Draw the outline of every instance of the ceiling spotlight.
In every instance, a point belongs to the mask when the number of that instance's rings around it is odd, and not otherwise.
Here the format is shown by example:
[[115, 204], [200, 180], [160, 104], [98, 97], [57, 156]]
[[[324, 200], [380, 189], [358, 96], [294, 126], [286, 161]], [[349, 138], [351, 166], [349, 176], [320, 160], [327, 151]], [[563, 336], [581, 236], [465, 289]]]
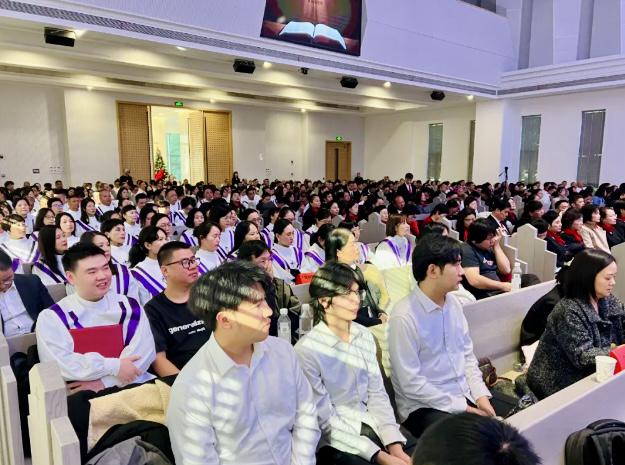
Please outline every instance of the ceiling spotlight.
[[467, 100], [472, 101], [474, 100], [474, 95], [469, 95], [465, 98], [467, 98]]
[[388, 89], [389, 87], [390, 89], [392, 85], [391, 82], [387, 81], [383, 84], [384, 87]]
[[93, 90], [93, 86], [88, 86], [85, 88], [89, 91], [92, 91]]
[[263, 68], [266, 69], [268, 69], [272, 67], [272, 63], [270, 62], [265, 61], [263, 64]]
[[180, 46], [176, 46], [176, 49], [180, 51], [186, 51], [187, 49], [187, 48]]
[[255, 65], [254, 61], [248, 60], [235, 59], [233, 66], [234, 72], [249, 74], [253, 74], [255, 70]]
[[215, 99], [211, 99], [208, 101], [212, 104], [216, 103], [216, 100]]
[[301, 113], [305, 113], [308, 111], [304, 108], [302, 108], [300, 109]]
[[309, 68], [303, 67], [301, 68], [300, 69], [301, 74], [306, 75], [308, 75], [309, 71]]
[[75, 37], [77, 38], [81, 38], [87, 31], [88, 30], [74, 30]]
[[356, 78], [352, 77], [344, 76], [340, 81], [341, 86], [345, 88], [353, 89], [357, 87], [358, 85], [358, 81]]
[[48, 27], [44, 27], [44, 33], [45, 43], [50, 44], [70, 47], [74, 47], [76, 35], [74, 31], [56, 28]]

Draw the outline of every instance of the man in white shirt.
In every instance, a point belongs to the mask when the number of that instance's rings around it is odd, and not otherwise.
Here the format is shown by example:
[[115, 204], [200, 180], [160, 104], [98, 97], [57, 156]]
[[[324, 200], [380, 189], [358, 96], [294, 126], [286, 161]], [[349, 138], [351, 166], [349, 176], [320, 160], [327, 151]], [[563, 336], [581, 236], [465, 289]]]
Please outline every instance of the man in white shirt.
[[260, 196], [256, 192], [256, 187], [251, 186], [246, 189], [246, 194], [241, 200], [242, 205], [246, 208], [251, 208], [256, 209], [258, 204], [261, 200]]
[[15, 263], [8, 255], [0, 250], [0, 317], [2, 325], [2, 332], [6, 338], [32, 332], [35, 323], [40, 312], [54, 304], [53, 300], [38, 276], [32, 275], [15, 274], [13, 270]]
[[414, 437], [419, 437], [429, 425], [452, 413], [465, 411], [486, 416], [495, 416], [495, 412], [490, 403], [490, 393], [483, 381], [475, 355], [461, 304], [451, 292], [457, 290], [462, 280], [463, 272], [461, 264], [462, 252], [460, 242], [444, 236], [433, 236], [427, 241], [420, 241], [415, 248], [412, 258], [413, 274], [418, 284], [414, 291], [396, 304], [389, 320], [389, 348], [392, 370], [392, 378], [399, 418]]
[[102, 188], [99, 192], [99, 203], [96, 208], [97, 218], [101, 217], [105, 212], [111, 211], [115, 209], [111, 192], [108, 188]]
[[[149, 322], [143, 310], [134, 298], [108, 293], [113, 275], [103, 250], [93, 245], [80, 243], [71, 247], [62, 258], [68, 281], [75, 288], [75, 294], [66, 297], [39, 314], [36, 329], [38, 351], [41, 362], [54, 361], [59, 365], [64, 380], [73, 382], [68, 385], [72, 392], [83, 390], [98, 391], [106, 387], [121, 386], [131, 383], [142, 383], [154, 377], [146, 371], [155, 358], [155, 348]], [[78, 346], [80, 330], [97, 328], [110, 330], [113, 325], [120, 325], [121, 340], [109, 339], [99, 347], [92, 347], [84, 353]], [[120, 350], [119, 356], [104, 356], [99, 353]]]
[[75, 221], [80, 220], [81, 216], [80, 205], [82, 199], [78, 194], [74, 193], [68, 197], [67, 204], [67, 213], [69, 213]]
[[269, 285], [268, 276], [254, 264], [246, 261], [237, 261], [227, 263], [205, 274], [193, 287], [188, 307], [194, 315], [203, 319], [212, 334], [210, 339], [185, 366], [178, 376], [172, 388], [167, 418], [173, 453], [178, 464], [229, 465], [314, 465], [316, 449], [320, 436], [312, 390], [302, 371], [294, 351], [288, 342], [268, 336], [272, 311], [265, 299], [265, 290]]

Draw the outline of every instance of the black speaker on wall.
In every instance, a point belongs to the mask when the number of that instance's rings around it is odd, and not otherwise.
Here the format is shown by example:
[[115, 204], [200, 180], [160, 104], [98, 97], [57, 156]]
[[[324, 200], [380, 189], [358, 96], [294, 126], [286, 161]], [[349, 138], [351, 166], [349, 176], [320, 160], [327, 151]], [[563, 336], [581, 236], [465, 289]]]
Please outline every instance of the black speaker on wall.
[[75, 41], [75, 33], [74, 31], [55, 28], [49, 27], [45, 27], [44, 32], [45, 43], [50, 44], [70, 47], [74, 47]]
[[233, 68], [235, 72], [249, 74], [253, 74], [255, 70], [255, 65], [254, 61], [246, 60], [236, 59], [233, 64]]
[[433, 91], [430, 95], [431, 99], [435, 101], [441, 101], [445, 99], [445, 93], [441, 91]]
[[341, 79], [340, 83], [342, 87], [352, 89], [356, 88], [358, 85], [358, 81], [357, 79], [352, 77], [345, 76]]

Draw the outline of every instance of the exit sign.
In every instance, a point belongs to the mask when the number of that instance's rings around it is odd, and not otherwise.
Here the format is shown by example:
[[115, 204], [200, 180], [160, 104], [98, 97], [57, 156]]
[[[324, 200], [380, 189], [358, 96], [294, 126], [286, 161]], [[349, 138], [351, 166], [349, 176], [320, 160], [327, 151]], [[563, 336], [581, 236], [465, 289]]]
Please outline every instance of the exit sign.
[[175, 101], [174, 104], [175, 107], [183, 107], [184, 105], [185, 104], [181, 101]]
[[335, 140], [338, 142], [342, 142], [344, 140], [343, 136], [336, 136]]

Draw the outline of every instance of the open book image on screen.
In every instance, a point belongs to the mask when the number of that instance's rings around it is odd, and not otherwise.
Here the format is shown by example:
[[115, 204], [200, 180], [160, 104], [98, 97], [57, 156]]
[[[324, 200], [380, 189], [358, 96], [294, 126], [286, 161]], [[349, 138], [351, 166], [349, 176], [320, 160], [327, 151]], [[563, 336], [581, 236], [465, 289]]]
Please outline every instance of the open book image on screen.
[[331, 46], [337, 43], [345, 50], [348, 49], [344, 39], [337, 29], [332, 28], [324, 24], [317, 24], [316, 26], [309, 22], [303, 22], [291, 21], [285, 26], [279, 34], [280, 37], [287, 36], [297, 40], [309, 40], [320, 45], [326, 45]]

